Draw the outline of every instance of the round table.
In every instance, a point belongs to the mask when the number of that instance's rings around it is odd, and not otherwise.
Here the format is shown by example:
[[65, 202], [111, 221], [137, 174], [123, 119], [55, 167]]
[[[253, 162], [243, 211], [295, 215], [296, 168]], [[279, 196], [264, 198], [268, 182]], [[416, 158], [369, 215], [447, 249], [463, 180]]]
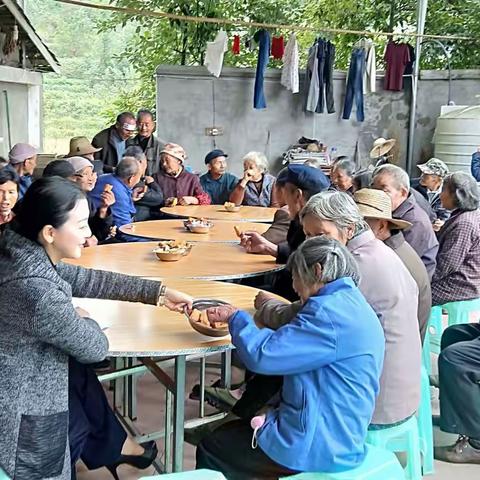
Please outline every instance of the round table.
[[157, 246], [157, 242], [129, 242], [131, 243], [112, 244], [85, 248], [82, 252], [82, 256], [78, 259], [65, 261], [68, 263], [85, 267], [110, 271], [143, 277], [162, 278], [193, 278], [215, 280], [221, 280], [247, 278], [281, 270], [285, 267], [276, 263], [275, 258], [268, 255], [247, 254], [239, 244], [219, 243], [214, 246], [208, 243], [198, 243], [194, 245], [189, 255], [176, 262], [166, 262], [158, 260], [152, 250]]
[[[183, 467], [184, 423], [185, 419], [184, 410], [186, 383], [186, 365], [187, 355], [208, 354], [227, 351], [232, 347], [229, 336], [218, 338], [207, 337], [193, 330], [185, 316], [156, 306], [121, 301], [75, 298], [73, 302], [75, 306], [80, 306], [88, 312], [91, 318], [98, 319], [100, 323], [108, 325], [105, 332], [110, 344], [110, 355], [120, 357], [138, 358], [167, 389], [167, 395], [173, 395], [173, 426], [169, 422], [173, 438], [172, 471], [181, 471]], [[225, 301], [237, 307], [254, 313], [254, 299], [259, 290], [241, 285], [205, 281], [181, 279], [172, 279], [165, 282], [166, 286], [185, 292], [196, 298], [213, 298]], [[173, 375], [156, 363], [153, 357], [174, 357]], [[165, 401], [165, 416], [170, 419], [170, 402]], [[166, 441], [165, 448], [170, 450], [170, 442]], [[164, 402], [159, 396], [159, 404]], [[164, 437], [171, 438], [165, 433]]]
[[248, 206], [242, 206], [238, 212], [230, 212], [226, 211], [223, 205], [192, 205], [188, 206], [162, 207], [161, 212], [167, 215], [185, 218], [191, 217], [212, 219], [213, 220], [231, 220], [237, 222], [243, 221], [258, 222], [263, 222], [272, 223], [277, 208]]
[[119, 229], [124, 235], [131, 235], [144, 238], [162, 240], [175, 240], [195, 242], [208, 242], [213, 243], [217, 242], [224, 243], [238, 243], [239, 239], [233, 227], [237, 226], [243, 231], [256, 231], [262, 235], [269, 227], [269, 224], [250, 222], [212, 221], [213, 225], [208, 234], [200, 234], [192, 233], [184, 228], [183, 220], [156, 220], [154, 221], [136, 222], [136, 223], [124, 225]]

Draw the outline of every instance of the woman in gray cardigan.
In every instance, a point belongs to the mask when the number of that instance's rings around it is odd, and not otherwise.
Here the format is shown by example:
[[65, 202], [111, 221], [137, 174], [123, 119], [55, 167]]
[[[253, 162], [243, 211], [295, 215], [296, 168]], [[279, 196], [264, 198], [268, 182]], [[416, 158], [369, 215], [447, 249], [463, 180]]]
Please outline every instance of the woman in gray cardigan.
[[[0, 422], [3, 430], [0, 439], [0, 466], [8, 475], [16, 480], [56, 479], [67, 480], [71, 479], [71, 467], [96, 438], [110, 439], [109, 432], [102, 432], [102, 428], [111, 427], [111, 413], [105, 412], [107, 421], [105, 425], [89, 425], [87, 399], [80, 400], [72, 413], [69, 409], [69, 358], [72, 366], [102, 361], [108, 352], [108, 341], [98, 324], [73, 307], [72, 296], [113, 299], [163, 305], [172, 310], [180, 311], [191, 306], [191, 298], [185, 294], [168, 289], [158, 282], [107, 272], [85, 269], [62, 264], [62, 258], [80, 258], [82, 245], [91, 234], [88, 224], [88, 205], [83, 193], [72, 182], [56, 177], [41, 179], [34, 183], [25, 196], [15, 221], [0, 239]], [[120, 454], [132, 452], [123, 432], [121, 443], [115, 448], [105, 445], [107, 464], [131, 459]], [[101, 389], [88, 389], [88, 396], [104, 395]], [[76, 445], [68, 444], [73, 426], [77, 429], [74, 436]], [[84, 370], [76, 368], [84, 378], [79, 380], [92, 381]], [[149, 445], [147, 454], [156, 454], [154, 447]], [[105, 398], [88, 398], [102, 404]], [[89, 436], [94, 426], [98, 431]], [[78, 458], [70, 459], [70, 451]], [[111, 432], [119, 433], [114, 427]], [[93, 417], [94, 424], [99, 418]]]

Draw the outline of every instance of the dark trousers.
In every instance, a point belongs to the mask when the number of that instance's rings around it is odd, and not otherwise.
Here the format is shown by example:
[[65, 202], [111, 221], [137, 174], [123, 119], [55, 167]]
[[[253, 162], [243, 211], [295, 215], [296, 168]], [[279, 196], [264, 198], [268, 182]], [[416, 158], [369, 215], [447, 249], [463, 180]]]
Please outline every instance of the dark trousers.
[[237, 420], [223, 425], [203, 439], [196, 449], [196, 469], [203, 468], [221, 472], [230, 480], [242, 480], [273, 479], [298, 473], [280, 465], [269, 458], [258, 445], [254, 450], [251, 445], [253, 430], [247, 421]]
[[245, 390], [242, 396], [236, 403], [232, 409], [232, 412], [239, 417], [248, 421], [276, 395], [280, 392], [283, 384], [283, 376], [270, 376], [258, 374], [252, 374], [248, 371], [245, 378], [248, 378]]
[[441, 422], [440, 426], [443, 431], [465, 435], [475, 439], [480, 439], [480, 324], [464, 324], [449, 327], [444, 332], [441, 342], [441, 353], [439, 357], [440, 403]]
[[[319, 85], [320, 89], [318, 102], [315, 111], [317, 113], [323, 113], [324, 109], [324, 101], [326, 104], [328, 114], [329, 113], [335, 113], [333, 90], [333, 70], [335, 58], [335, 47], [330, 41], [319, 40], [317, 51], [318, 67]], [[325, 100], [324, 97], [324, 92], [325, 94]]]
[[116, 416], [108, 403], [105, 393], [94, 371], [90, 366], [82, 364], [70, 357], [69, 366], [69, 439], [72, 470], [72, 479], [75, 479], [75, 464], [80, 458], [90, 470], [114, 463], [120, 457], [122, 448], [127, 436]]
[[365, 49], [354, 49], [352, 53], [351, 58], [348, 75], [347, 82], [345, 102], [344, 104], [343, 119], [349, 119], [350, 117], [354, 101], [356, 105], [356, 113], [357, 121], [364, 122], [363, 82], [363, 75], [365, 67]]

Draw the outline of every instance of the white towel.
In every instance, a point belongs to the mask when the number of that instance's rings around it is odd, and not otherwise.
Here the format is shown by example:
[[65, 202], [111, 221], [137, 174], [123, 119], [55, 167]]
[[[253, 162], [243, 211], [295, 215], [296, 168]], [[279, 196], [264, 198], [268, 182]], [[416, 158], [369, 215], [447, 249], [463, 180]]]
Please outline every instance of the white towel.
[[217, 77], [220, 76], [223, 65], [224, 54], [228, 49], [228, 40], [226, 32], [224, 30], [220, 30], [217, 34], [215, 40], [212, 42], [207, 42], [206, 53], [204, 63], [210, 73]]
[[294, 93], [299, 93], [299, 56], [298, 43], [295, 34], [291, 34], [286, 46], [282, 60], [283, 60], [283, 64], [281, 78], [281, 84]]

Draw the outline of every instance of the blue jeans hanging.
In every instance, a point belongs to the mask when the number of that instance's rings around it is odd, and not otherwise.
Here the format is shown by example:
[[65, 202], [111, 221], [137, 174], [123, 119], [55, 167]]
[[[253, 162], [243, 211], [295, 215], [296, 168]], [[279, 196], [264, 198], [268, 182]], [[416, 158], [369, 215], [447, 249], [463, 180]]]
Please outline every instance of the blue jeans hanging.
[[[315, 111], [317, 113], [323, 113], [324, 109], [324, 99], [328, 113], [335, 113], [333, 91], [333, 70], [335, 58], [335, 46], [329, 41], [319, 40], [317, 53], [318, 63], [319, 85], [320, 89], [318, 102]], [[325, 99], [324, 96], [324, 90], [325, 92]]]
[[254, 92], [254, 109], [262, 109], [266, 108], [266, 102], [264, 92], [264, 73], [269, 62], [270, 50], [270, 35], [268, 31], [264, 30], [260, 30], [255, 35], [255, 39], [259, 44], [259, 54], [257, 64]]
[[355, 100], [356, 108], [356, 113], [357, 121], [364, 122], [363, 82], [363, 77], [365, 66], [365, 49], [354, 49], [352, 52], [348, 75], [343, 115], [342, 119], [349, 119], [351, 114], [353, 103]]

